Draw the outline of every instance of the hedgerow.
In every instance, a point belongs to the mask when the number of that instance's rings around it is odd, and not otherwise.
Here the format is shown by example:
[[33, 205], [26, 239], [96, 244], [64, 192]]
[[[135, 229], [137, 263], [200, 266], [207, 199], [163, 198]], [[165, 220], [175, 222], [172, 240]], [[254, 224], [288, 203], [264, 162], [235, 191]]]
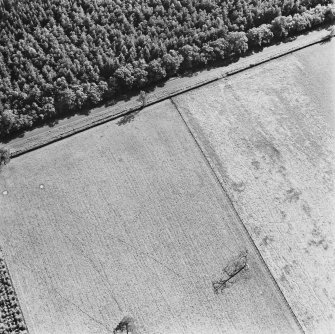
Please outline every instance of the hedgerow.
[[210, 63], [240, 56], [248, 51], [320, 25], [334, 19], [334, 6], [330, 0], [154, 0], [20, 0], [0, 0], [0, 137], [5, 137], [56, 117], [94, 106], [103, 101], [116, 99], [120, 94], [134, 90], [140, 90], [173, 76], [205, 66]]
[[3, 256], [1, 249], [0, 250], [0, 334], [28, 334], [24, 319], [13, 287], [11, 279], [9, 275], [7, 267], [4, 261]]

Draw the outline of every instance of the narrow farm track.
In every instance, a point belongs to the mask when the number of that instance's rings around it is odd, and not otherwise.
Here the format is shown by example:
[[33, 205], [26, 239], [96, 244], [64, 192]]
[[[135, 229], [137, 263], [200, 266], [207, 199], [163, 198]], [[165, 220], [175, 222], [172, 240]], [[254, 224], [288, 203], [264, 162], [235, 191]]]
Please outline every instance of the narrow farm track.
[[[145, 109], [134, 118], [116, 120], [13, 159], [0, 176], [1, 208], [0, 241], [6, 251], [8, 265], [31, 334], [84, 333], [110, 333], [126, 315], [134, 319], [139, 333], [157, 334], [280, 333], [301, 333], [300, 328], [242, 226], [235, 211], [172, 103], [167, 101]], [[242, 251], [246, 256], [246, 264], [234, 270], [234, 261]], [[228, 276], [229, 283], [218, 293], [213, 288], [214, 283], [224, 280]]]

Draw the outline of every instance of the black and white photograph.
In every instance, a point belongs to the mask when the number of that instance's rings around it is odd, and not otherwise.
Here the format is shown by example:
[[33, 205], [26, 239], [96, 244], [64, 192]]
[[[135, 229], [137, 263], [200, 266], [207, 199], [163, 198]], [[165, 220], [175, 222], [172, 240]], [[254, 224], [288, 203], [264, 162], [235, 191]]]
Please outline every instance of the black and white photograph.
[[335, 334], [335, 0], [0, 0], [0, 334]]

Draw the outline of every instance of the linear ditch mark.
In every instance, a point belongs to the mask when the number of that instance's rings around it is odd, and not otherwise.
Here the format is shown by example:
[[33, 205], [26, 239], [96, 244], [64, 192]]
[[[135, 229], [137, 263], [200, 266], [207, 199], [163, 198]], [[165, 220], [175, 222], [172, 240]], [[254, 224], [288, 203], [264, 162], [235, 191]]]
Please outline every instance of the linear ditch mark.
[[[328, 38], [328, 36], [320, 36], [305, 40], [299, 43], [295, 41], [291, 42], [294, 45], [283, 45], [284, 41], [279, 47], [283, 47], [277, 51], [272, 51], [256, 54], [255, 60], [248, 58], [253, 56], [248, 56], [238, 63], [231, 69], [224, 67], [221, 73], [214, 77], [196, 82], [189, 87], [187, 86], [181, 89], [170, 92], [147, 102], [146, 107], [150, 106], [155, 104], [172, 98], [179, 95], [204, 86], [229, 76], [233, 75], [251, 68], [281, 57], [291, 53], [322, 42]], [[46, 146], [87, 130], [135, 112], [141, 111], [142, 105], [140, 106], [130, 107], [115, 113], [101, 112], [108, 115], [100, 115], [102, 116], [92, 114], [92, 120], [83, 119], [69, 123], [58, 128], [58, 129], [65, 128], [64, 132], [56, 133], [57, 129], [45, 131], [50, 133], [55, 132], [53, 137], [45, 139], [43, 135], [46, 133], [38, 134], [26, 139], [22, 144], [23, 148], [19, 148], [10, 154], [12, 158], [13, 158]], [[32, 141], [32, 144], [25, 146], [26, 141]], [[76, 125], [76, 123], [82, 122], [83, 124]]]
[[171, 102], [175, 108], [186, 128], [189, 133], [193, 139], [205, 162], [207, 164], [211, 171], [218, 184], [227, 198], [230, 205], [238, 219], [238, 220], [248, 239], [255, 251], [255, 253], [258, 258], [263, 265], [278, 292], [280, 297], [288, 309], [290, 313], [297, 325], [301, 333], [306, 333], [296, 315], [293, 311], [289, 303], [280, 287], [263, 257], [259, 249], [255, 243], [252, 237], [244, 223], [235, 206], [232, 200], [220, 179], [219, 174], [210, 159], [205, 152], [200, 143], [195, 133], [191, 129], [175, 101], [171, 98]]

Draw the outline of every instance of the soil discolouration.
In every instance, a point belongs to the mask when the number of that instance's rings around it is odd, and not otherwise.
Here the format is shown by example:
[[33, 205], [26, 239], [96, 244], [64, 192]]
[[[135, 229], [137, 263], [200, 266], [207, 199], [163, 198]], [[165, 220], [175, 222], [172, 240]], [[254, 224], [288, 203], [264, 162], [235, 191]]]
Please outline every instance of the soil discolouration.
[[267, 246], [274, 240], [273, 237], [269, 236], [265, 236], [262, 240], [261, 245]]
[[311, 212], [312, 210], [310, 206], [306, 203], [305, 202], [302, 206], [303, 211], [305, 212], [308, 217], [311, 217]]
[[260, 162], [256, 160], [253, 160], [251, 163], [255, 170], [259, 170], [260, 168]]
[[265, 162], [268, 158], [270, 162], [274, 164], [279, 163], [282, 159], [282, 157], [280, 151], [270, 142], [265, 139], [263, 140], [257, 141], [255, 144], [256, 149], [257, 149], [263, 154], [262, 157], [264, 161], [265, 159]]
[[301, 195], [301, 191], [293, 188], [290, 188], [290, 189], [286, 191], [286, 194], [285, 201], [288, 201], [290, 203], [295, 203], [299, 200]]
[[245, 186], [246, 187], [244, 182], [242, 181], [238, 182], [236, 182], [232, 183], [233, 190], [237, 192], [243, 192], [245, 190]]
[[291, 271], [292, 266], [288, 264], [286, 264], [283, 268], [284, 272], [288, 275], [292, 272]]
[[319, 246], [323, 247], [324, 250], [327, 250], [329, 246], [328, 243], [327, 239], [326, 241], [326, 236], [321, 233], [320, 228], [316, 227], [314, 227], [312, 231], [312, 236], [313, 238], [308, 241], [308, 245], [310, 246], [321, 247]]
[[288, 283], [288, 281], [285, 275], [286, 274], [282, 274], [280, 277], [280, 281], [283, 282]]

